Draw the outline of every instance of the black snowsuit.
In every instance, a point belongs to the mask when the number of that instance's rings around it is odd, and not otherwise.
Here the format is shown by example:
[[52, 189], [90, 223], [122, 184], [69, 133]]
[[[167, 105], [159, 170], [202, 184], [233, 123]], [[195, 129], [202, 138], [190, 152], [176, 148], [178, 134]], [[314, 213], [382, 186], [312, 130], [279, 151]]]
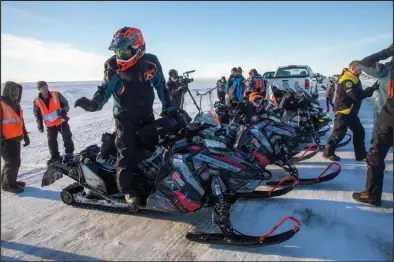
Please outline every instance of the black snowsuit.
[[365, 158], [365, 130], [359, 119], [358, 115], [362, 102], [364, 98], [372, 96], [374, 90], [370, 88], [363, 90], [361, 83], [359, 78], [347, 71], [341, 78], [339, 86], [336, 91], [336, 99], [335, 104], [336, 114], [335, 116], [333, 132], [329, 138], [323, 154], [324, 157], [329, 157], [333, 155], [337, 145], [344, 137], [349, 127], [353, 134], [353, 141], [355, 156], [356, 160], [361, 160]]
[[167, 86], [171, 100], [171, 102], [175, 107], [179, 109], [183, 109], [183, 97], [185, 93], [185, 89], [184, 91], [183, 86], [179, 81], [174, 81], [170, 78], [168, 82], [167, 81]]
[[220, 102], [225, 103], [225, 98], [226, 92], [225, 87], [226, 81], [222, 81], [222, 79], [219, 79], [216, 84], [217, 90], [217, 95]]
[[[5, 140], [2, 133], [1, 138], [1, 155], [4, 161], [3, 166], [1, 181], [2, 187], [12, 188], [17, 186], [16, 182], [18, 173], [21, 163], [21, 141], [24, 140], [25, 144], [24, 146], [28, 145], [30, 142], [24, 123], [23, 125], [23, 136], [17, 137], [10, 139]], [[21, 109], [20, 104], [22, 93], [22, 86], [16, 83], [12, 82], [6, 82], [3, 91], [1, 99], [4, 102], [14, 109], [17, 114], [20, 115], [20, 111]], [[11, 94], [12, 89], [16, 87], [20, 89], [20, 96], [18, 101], [13, 101]], [[2, 126], [3, 116], [2, 108], [0, 105], [0, 130], [2, 130]]]
[[[65, 154], [70, 154], [74, 152], [74, 144], [72, 138], [72, 133], [70, 127], [68, 123], [68, 117], [66, 117], [66, 121], [64, 121], [61, 125], [57, 126], [47, 127], [47, 135], [48, 145], [52, 161], [53, 160], [60, 158], [58, 147], [58, 142], [57, 140], [59, 131], [61, 133], [65, 149]], [[40, 108], [33, 102], [33, 112], [35, 116], [38, 129], [40, 130], [44, 129], [43, 119]], [[68, 113], [69, 107], [68, 102], [64, 96], [59, 92], [59, 97], [61, 109]], [[49, 108], [49, 99], [51, 98], [51, 94], [49, 91], [49, 96], [45, 99], [39, 92], [38, 98], [43, 99], [44, 102], [47, 108]]]
[[154, 90], [155, 88], [162, 105], [163, 111], [169, 110], [172, 106], [167, 88], [165, 86], [165, 80], [160, 62], [156, 56], [151, 54], [145, 54], [134, 66], [124, 71], [117, 72], [118, 69], [115, 56], [113, 56], [105, 62], [104, 66], [105, 70], [103, 83], [99, 87], [92, 100], [83, 97], [76, 101], [75, 106], [79, 106], [90, 112], [101, 110], [110, 97], [114, 96], [114, 108], [115, 130], [116, 134], [115, 143], [118, 152], [117, 157], [117, 164], [116, 171], [119, 190], [124, 194], [128, 194], [131, 196], [136, 196], [136, 190], [134, 170], [138, 162], [137, 132], [145, 127], [153, 124], [155, 118], [153, 114]]
[[384, 161], [390, 148], [393, 147], [393, 111], [394, 97], [390, 97], [392, 98], [387, 99], [385, 104], [382, 109], [379, 115], [379, 125], [377, 128], [377, 135], [375, 140], [369, 151], [366, 159], [368, 166], [366, 185], [366, 189], [368, 193], [370, 198], [378, 202], [382, 201], [381, 200], [384, 174], [385, 167], [385, 163]]

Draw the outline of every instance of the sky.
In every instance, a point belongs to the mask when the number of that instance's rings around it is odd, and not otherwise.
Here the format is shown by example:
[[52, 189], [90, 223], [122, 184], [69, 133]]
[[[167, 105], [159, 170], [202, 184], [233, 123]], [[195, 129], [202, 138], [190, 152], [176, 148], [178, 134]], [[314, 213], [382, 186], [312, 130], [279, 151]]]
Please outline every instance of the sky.
[[114, 54], [108, 48], [115, 31], [124, 26], [138, 27], [142, 30], [146, 43], [147, 52], [157, 55], [162, 65], [164, 73], [167, 79], [169, 69], [174, 68], [181, 72], [195, 69], [194, 78], [215, 79], [229, 75], [232, 67], [241, 66], [246, 73], [254, 67], [262, 74], [267, 71], [275, 71], [278, 66], [294, 64], [309, 65], [315, 73], [330, 75], [338, 73], [353, 60], [358, 60], [388, 47], [393, 41], [393, 5], [392, 1], [343, 2], [244, 2], [119, 2], [113, 1], [93, 2], [23, 2], [1, 1], [1, 81], [35, 82], [39, 80], [54, 81], [72, 81], [99, 80], [103, 78], [104, 62]]

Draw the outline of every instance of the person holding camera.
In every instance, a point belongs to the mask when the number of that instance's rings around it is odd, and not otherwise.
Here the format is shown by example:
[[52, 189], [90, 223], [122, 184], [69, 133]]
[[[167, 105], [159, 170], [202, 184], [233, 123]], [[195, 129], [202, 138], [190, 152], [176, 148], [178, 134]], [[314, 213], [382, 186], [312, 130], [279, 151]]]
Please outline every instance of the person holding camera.
[[172, 104], [177, 108], [179, 109], [183, 109], [183, 105], [184, 97], [186, 91], [182, 83], [179, 78], [177, 70], [173, 69], [172, 69], [170, 70], [169, 71], [169, 79], [167, 83], [167, 88], [169, 92]]
[[69, 118], [67, 115], [69, 108], [68, 102], [64, 96], [60, 92], [48, 90], [48, 84], [44, 81], [40, 81], [36, 83], [39, 91], [38, 97], [34, 99], [33, 106], [33, 112], [36, 118], [37, 125], [39, 132], [44, 133], [44, 128], [43, 121], [47, 128], [48, 145], [51, 157], [47, 162], [48, 164], [61, 158], [59, 153], [57, 137], [59, 132], [61, 133], [63, 139], [65, 150], [65, 155], [63, 161], [67, 162], [73, 159], [74, 145], [72, 138], [72, 135], [70, 127], [68, 123]]

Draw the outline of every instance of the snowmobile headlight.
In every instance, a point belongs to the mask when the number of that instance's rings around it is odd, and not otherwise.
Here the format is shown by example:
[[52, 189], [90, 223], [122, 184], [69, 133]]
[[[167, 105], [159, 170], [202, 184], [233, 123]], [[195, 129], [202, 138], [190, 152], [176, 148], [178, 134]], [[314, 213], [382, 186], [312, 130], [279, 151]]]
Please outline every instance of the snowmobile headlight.
[[226, 145], [223, 143], [222, 142], [210, 139], [204, 139], [204, 143], [206, 147], [211, 148], [219, 148], [226, 149]]

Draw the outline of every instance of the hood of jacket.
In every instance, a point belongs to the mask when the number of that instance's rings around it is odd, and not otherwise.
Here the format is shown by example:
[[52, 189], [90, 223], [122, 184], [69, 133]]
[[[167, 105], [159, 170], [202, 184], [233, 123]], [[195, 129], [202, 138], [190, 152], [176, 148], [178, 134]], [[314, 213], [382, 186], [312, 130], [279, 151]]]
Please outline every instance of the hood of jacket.
[[[2, 93], [2, 97], [5, 101], [8, 104], [13, 107], [14, 107], [20, 104], [22, 95], [22, 89], [23, 89], [21, 85], [17, 83], [11, 81], [7, 81], [4, 85]], [[16, 102], [12, 98], [12, 90], [15, 88], [19, 88], [19, 96]]]

